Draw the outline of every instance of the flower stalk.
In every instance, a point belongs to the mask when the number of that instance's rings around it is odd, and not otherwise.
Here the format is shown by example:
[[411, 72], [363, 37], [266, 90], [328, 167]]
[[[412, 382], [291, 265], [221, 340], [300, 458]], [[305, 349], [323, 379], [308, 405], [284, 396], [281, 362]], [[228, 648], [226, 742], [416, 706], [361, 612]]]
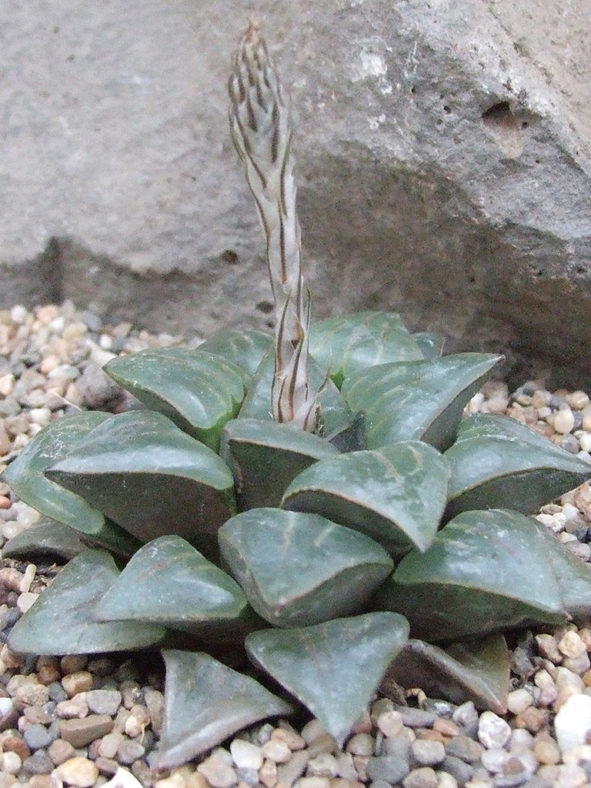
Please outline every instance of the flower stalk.
[[245, 168], [247, 181], [254, 197], [262, 227], [266, 238], [268, 267], [275, 308], [275, 371], [272, 390], [272, 413], [275, 421], [292, 423], [307, 431], [314, 431], [318, 428], [319, 410], [316, 393], [311, 389], [308, 372], [308, 341], [310, 318], [309, 294], [305, 294], [301, 269], [300, 227], [297, 214], [293, 155], [291, 151], [292, 129], [290, 113], [277, 72], [257, 26], [251, 23], [240, 39], [229, 84], [229, 92], [231, 101], [229, 117], [233, 141]]

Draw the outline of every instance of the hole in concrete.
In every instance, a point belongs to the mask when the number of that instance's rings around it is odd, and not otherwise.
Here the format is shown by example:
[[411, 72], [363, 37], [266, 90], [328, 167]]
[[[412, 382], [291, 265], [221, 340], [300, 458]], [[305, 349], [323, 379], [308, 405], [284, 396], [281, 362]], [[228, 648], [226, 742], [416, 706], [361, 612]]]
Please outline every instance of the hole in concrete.
[[220, 258], [222, 262], [229, 264], [236, 264], [239, 260], [239, 255], [235, 251], [230, 249], [226, 249], [221, 253]]
[[272, 303], [268, 301], [262, 301], [256, 304], [257, 309], [265, 314], [268, 314], [272, 312], [274, 308]]
[[499, 102], [491, 107], [482, 114], [482, 119], [485, 124], [500, 129], [504, 128], [508, 130], [512, 130], [518, 128], [518, 124], [516, 119], [511, 110], [508, 102]]
[[495, 104], [482, 113], [482, 121], [496, 141], [503, 153], [508, 158], [516, 158], [520, 156], [523, 151], [524, 144], [522, 135], [521, 124], [513, 113], [508, 102], [504, 101]]

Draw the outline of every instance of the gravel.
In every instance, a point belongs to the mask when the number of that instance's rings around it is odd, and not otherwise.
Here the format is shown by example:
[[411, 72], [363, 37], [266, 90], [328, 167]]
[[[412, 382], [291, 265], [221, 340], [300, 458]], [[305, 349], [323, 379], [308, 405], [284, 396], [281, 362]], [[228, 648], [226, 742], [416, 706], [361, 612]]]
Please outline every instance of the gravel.
[[[151, 772], [149, 764], [159, 741], [163, 712], [163, 673], [160, 665], [125, 655], [20, 658], [5, 646], [10, 629], [53, 579], [59, 568], [2, 558], [0, 565], [0, 752], [0, 788], [24, 783], [34, 788], [107, 785], [111, 788], [233, 788], [358, 788], [366, 784], [376, 788], [435, 788], [524, 786], [530, 788], [591, 788], [591, 623], [538, 630], [515, 647], [507, 715], [479, 712], [470, 701], [459, 706], [427, 695], [416, 687], [395, 701], [378, 696], [358, 722], [341, 751], [315, 718], [296, 731], [287, 721], [258, 724], [199, 760], [161, 776]], [[183, 344], [182, 338], [134, 330], [130, 324], [106, 325], [101, 317], [67, 303], [28, 310], [21, 306], [0, 312], [0, 471], [48, 422], [81, 408], [126, 409], [129, 398], [99, 368], [114, 355], [148, 348]], [[512, 393], [502, 381], [488, 382], [470, 401], [467, 412], [506, 413], [571, 452], [591, 461], [591, 401], [587, 393], [562, 389], [550, 392], [531, 380]], [[538, 519], [585, 562], [591, 561], [591, 486], [586, 484], [541, 509]], [[0, 545], [38, 521], [40, 515], [19, 500], [0, 481]]]

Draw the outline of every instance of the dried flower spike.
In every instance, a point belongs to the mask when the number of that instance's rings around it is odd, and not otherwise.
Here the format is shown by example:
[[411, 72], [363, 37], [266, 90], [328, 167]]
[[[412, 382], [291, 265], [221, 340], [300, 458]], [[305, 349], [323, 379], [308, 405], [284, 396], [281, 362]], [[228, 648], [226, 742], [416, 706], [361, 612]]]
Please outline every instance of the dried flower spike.
[[294, 160], [291, 150], [292, 129], [289, 109], [285, 100], [279, 78], [257, 26], [251, 23], [240, 40], [229, 82], [230, 106], [230, 125], [235, 146], [245, 166], [247, 180], [254, 197], [267, 242], [267, 257], [276, 315], [275, 372], [272, 393], [273, 416], [276, 421], [293, 423], [308, 431], [314, 431], [318, 425], [319, 407], [308, 379], [308, 337], [310, 316], [309, 297], [305, 298], [300, 260], [300, 229], [296, 207], [296, 185], [294, 175]]

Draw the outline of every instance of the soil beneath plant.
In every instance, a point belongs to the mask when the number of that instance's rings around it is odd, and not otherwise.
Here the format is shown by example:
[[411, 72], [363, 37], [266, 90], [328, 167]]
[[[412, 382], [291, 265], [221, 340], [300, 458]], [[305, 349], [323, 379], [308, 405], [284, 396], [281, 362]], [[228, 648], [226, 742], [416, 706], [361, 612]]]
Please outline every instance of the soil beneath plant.
[[[164, 671], [158, 655], [133, 654], [24, 657], [12, 653], [5, 644], [13, 624], [37, 599], [61, 567], [2, 558], [0, 565], [0, 725], [0, 787], [23, 783], [35, 788], [98, 785], [219, 788], [254, 786], [269, 788], [347, 788], [369, 783], [375, 787], [439, 788], [523, 785], [527, 788], [591, 786], [591, 621], [520, 633], [511, 637], [512, 669], [508, 712], [502, 715], [477, 710], [471, 701], [460, 705], [426, 695], [421, 688], [382, 687], [391, 697], [379, 693], [341, 750], [315, 719], [307, 717], [263, 723], [239, 734], [201, 759], [162, 775], [151, 771], [162, 725]], [[182, 338], [134, 330], [130, 324], [107, 325], [100, 316], [68, 304], [0, 310], [0, 471], [50, 421], [83, 407], [116, 411], [127, 408], [127, 396], [99, 370], [112, 356], [152, 347], [184, 344]], [[511, 393], [502, 381], [489, 383], [469, 402], [468, 412], [507, 413], [571, 452], [591, 460], [591, 402], [583, 391], [547, 391], [540, 382], [528, 381]], [[542, 508], [538, 517], [581, 561], [591, 562], [591, 487], [587, 484]], [[36, 522], [39, 515], [20, 501], [0, 481], [0, 545]]]

